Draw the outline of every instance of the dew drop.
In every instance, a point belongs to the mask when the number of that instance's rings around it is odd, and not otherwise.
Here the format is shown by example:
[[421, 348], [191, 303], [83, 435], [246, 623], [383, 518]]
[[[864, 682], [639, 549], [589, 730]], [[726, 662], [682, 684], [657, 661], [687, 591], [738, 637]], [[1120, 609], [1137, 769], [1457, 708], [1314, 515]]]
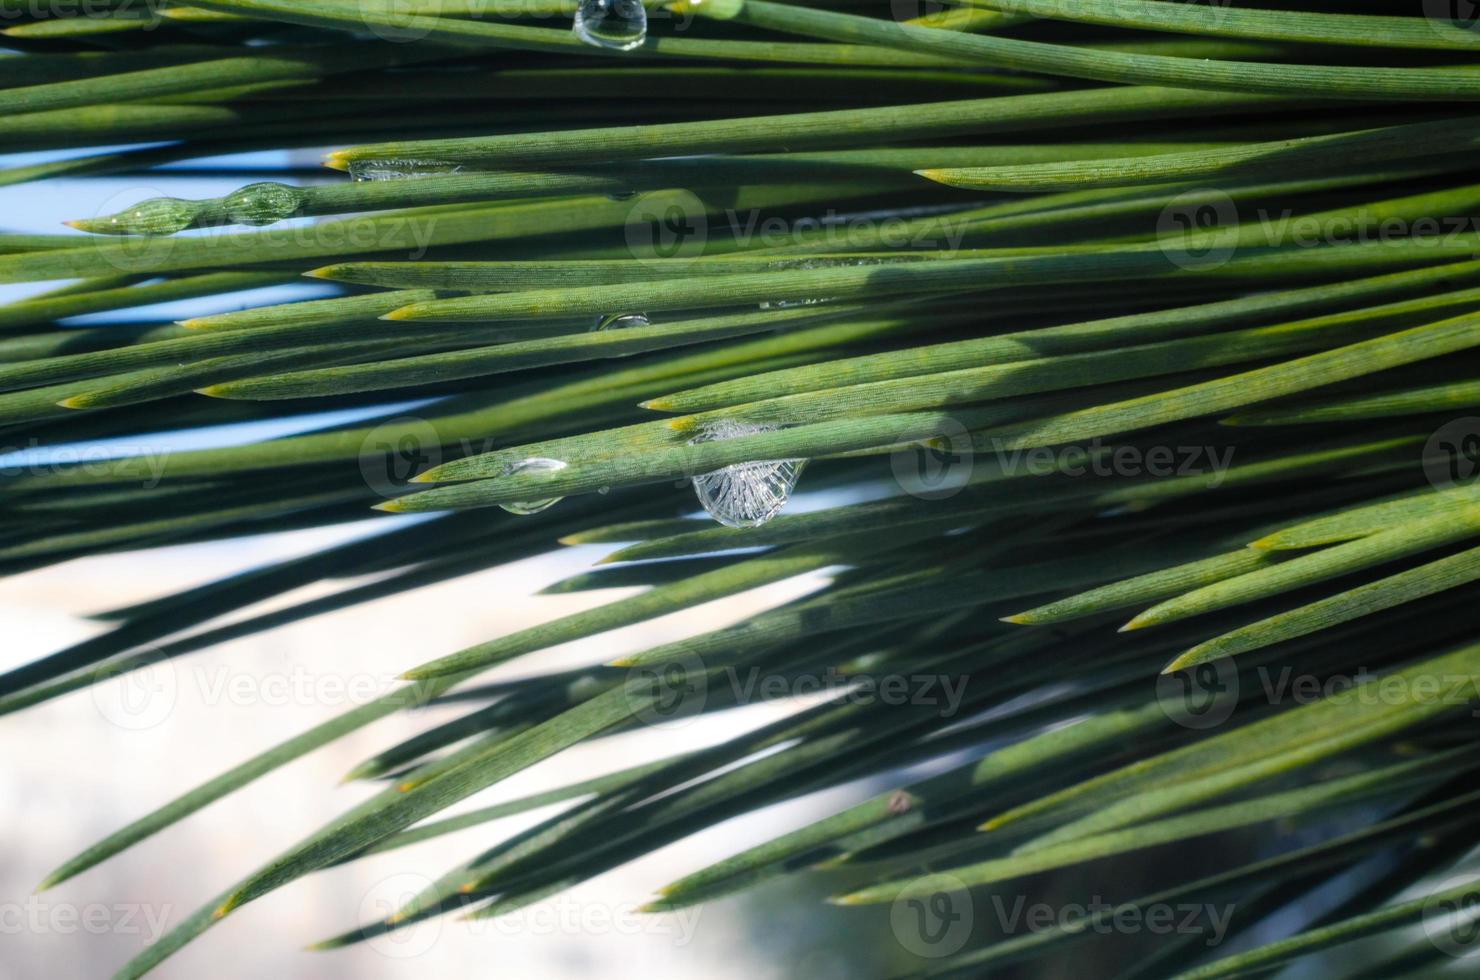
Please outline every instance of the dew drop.
[[[508, 464], [504, 470], [504, 475], [508, 476], [522, 472], [553, 472], [565, 469], [567, 464], [560, 460], [538, 457], [531, 457], [515, 463]], [[554, 497], [531, 501], [516, 501], [500, 504], [501, 508], [510, 513], [523, 516], [535, 514], [547, 509], [560, 501], [563, 497]]]
[[592, 332], [637, 327], [650, 326], [650, 321], [646, 314], [637, 313], [629, 314], [606, 314], [598, 317], [591, 329]]
[[771, 301], [760, 301], [759, 309], [764, 310], [796, 308], [826, 303], [831, 301], [825, 298], [810, 298], [806, 299], [787, 299]]
[[200, 208], [199, 202], [182, 200], [177, 198], [160, 197], [144, 201], [124, 211], [110, 219], [121, 233], [128, 233], [148, 235], [169, 235], [190, 228]]
[[445, 161], [398, 159], [369, 159], [365, 160], [354, 160], [349, 163], [349, 173], [354, 181], [393, 180], [459, 173], [462, 169], [461, 165]]
[[302, 194], [295, 188], [285, 184], [270, 182], [260, 182], [245, 186], [231, 193], [223, 200], [223, 209], [228, 219], [234, 223], [253, 226], [269, 225], [294, 216], [302, 205]]
[[631, 50], [643, 44], [647, 34], [647, 13], [640, 0], [581, 0], [574, 15], [573, 32], [579, 39], [592, 46], [623, 51]]
[[[743, 528], [760, 526], [775, 517], [785, 506], [805, 464], [805, 460], [754, 461], [731, 465], [712, 472], [695, 476], [692, 481], [697, 496], [705, 511], [718, 522], [728, 527]], [[775, 430], [776, 426], [730, 420], [720, 420], [705, 424], [698, 435], [689, 441], [691, 445], [711, 441], [741, 437]]]

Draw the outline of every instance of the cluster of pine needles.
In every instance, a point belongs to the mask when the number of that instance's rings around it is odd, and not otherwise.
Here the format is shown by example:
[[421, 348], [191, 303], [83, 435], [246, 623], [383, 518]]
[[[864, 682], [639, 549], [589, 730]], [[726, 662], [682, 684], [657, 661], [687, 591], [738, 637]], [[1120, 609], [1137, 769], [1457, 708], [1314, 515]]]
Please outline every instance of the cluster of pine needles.
[[[1068, 893], [1110, 864], [1158, 881], [1050, 929], [1006, 935], [983, 916], [966, 944], [904, 968], [966, 977], [1083, 955], [1115, 917], [1169, 902], [1226, 900], [1235, 910], [1222, 946], [1180, 934], [1118, 961], [1125, 978], [1257, 976], [1381, 933], [1365, 977], [1423, 976], [1453, 961], [1434, 910], [1473, 916], [1480, 886], [1451, 876], [1476, 841], [1480, 653], [1471, 594], [1480, 572], [1480, 492], [1467, 479], [1480, 438], [1480, 232], [1475, 229], [1480, 33], [1459, 4], [1372, 4], [1351, 15], [1324, 3], [1148, 0], [965, 0], [949, 6], [865, 0], [649, 0], [647, 39], [626, 51], [588, 44], [570, 30], [575, 0], [101, 0], [87, 5], [1, 0], [0, 146], [28, 159], [0, 170], [0, 184], [28, 183], [72, 232], [0, 234], [0, 282], [51, 284], [0, 309], [0, 421], [11, 444], [62, 455], [110, 438], [140, 446], [182, 429], [221, 443], [185, 451], [5, 471], [0, 568], [11, 574], [85, 556], [375, 518], [375, 533], [103, 615], [107, 631], [0, 676], [5, 714], [232, 639], [579, 543], [623, 547], [549, 592], [619, 589], [604, 603], [457, 651], [413, 649], [404, 684], [200, 783], [61, 865], [47, 886], [83, 872], [277, 768], [392, 714], [436, 703], [466, 712], [357, 766], [379, 789], [176, 925], [118, 974], [138, 978], [237, 908], [314, 871], [557, 802], [559, 813], [510, 838], [495, 838], [386, 921], [360, 923], [325, 946], [352, 944], [437, 915], [503, 916], [722, 821], [833, 786], [883, 788], [875, 797], [692, 872], [661, 890], [653, 915], [803, 874], [824, 876], [843, 905], [885, 905], [962, 889], [980, 904], [1052, 881]], [[575, 744], [641, 728], [666, 704], [672, 667], [704, 713], [731, 712], [737, 736], [492, 807], [438, 814]], [[816, 588], [744, 621], [582, 669], [529, 672], [538, 652], [805, 575]], [[731, 680], [740, 669], [784, 680], [930, 676], [964, 684], [959, 710], [832, 691], [757, 727]], [[810, 500], [755, 528], [716, 525], [694, 503], [693, 476], [760, 461], [807, 461], [797, 492]], [[67, 192], [67, 177], [106, 177], [152, 188], [211, 173], [240, 175], [242, 188], [216, 200], [156, 197], [109, 209]], [[239, 445], [240, 422], [299, 422], [345, 408], [365, 419]], [[217, 310], [181, 323], [105, 315], [182, 299]], [[235, 294], [306, 282], [318, 298], [241, 309]], [[1267, 678], [1292, 671], [1327, 696], [1274, 694]], [[327, 596], [252, 609], [307, 585], [339, 583]], [[329, 170], [274, 164], [294, 150], [328, 153]], [[951, 485], [910, 482], [930, 462]], [[1212, 863], [1166, 861], [1191, 846]]]

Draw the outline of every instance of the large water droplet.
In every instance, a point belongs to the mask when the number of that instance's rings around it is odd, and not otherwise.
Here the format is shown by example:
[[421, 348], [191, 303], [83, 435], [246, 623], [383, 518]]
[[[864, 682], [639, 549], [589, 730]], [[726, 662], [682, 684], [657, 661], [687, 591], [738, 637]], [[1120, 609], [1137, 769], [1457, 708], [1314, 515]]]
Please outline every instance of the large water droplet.
[[[722, 525], [738, 528], [756, 527], [774, 518], [785, 506], [805, 464], [805, 459], [744, 462], [696, 476], [692, 480], [697, 497], [707, 513]], [[741, 437], [775, 430], [776, 426], [730, 420], [705, 423], [698, 436], [690, 440], [690, 444]]]
[[393, 180], [460, 173], [462, 166], [448, 161], [396, 159], [353, 160], [349, 164], [349, 175], [356, 181]]
[[644, 42], [647, 32], [647, 13], [640, 0], [581, 0], [574, 16], [573, 33], [585, 43], [598, 47], [624, 51], [639, 47]]
[[[565, 469], [567, 464], [561, 460], [537, 457], [531, 457], [505, 467], [504, 476], [525, 472], [553, 472]], [[510, 513], [523, 516], [535, 514], [547, 509], [560, 501], [563, 497], [555, 497], [530, 501], [517, 501], [500, 504], [501, 508]]]
[[646, 314], [638, 313], [630, 314], [606, 314], [598, 317], [591, 332], [649, 326], [650, 321]]
[[260, 182], [245, 186], [227, 195], [223, 202], [223, 209], [230, 220], [238, 224], [257, 226], [269, 225], [294, 216], [302, 205], [302, 195], [296, 187], [274, 182]]

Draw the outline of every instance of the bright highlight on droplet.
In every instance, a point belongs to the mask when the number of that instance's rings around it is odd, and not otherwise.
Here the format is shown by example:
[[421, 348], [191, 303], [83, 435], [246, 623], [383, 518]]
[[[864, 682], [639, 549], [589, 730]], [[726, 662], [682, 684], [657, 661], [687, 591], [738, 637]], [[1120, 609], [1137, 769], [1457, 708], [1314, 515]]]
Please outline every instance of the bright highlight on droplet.
[[639, 0], [581, 0], [574, 16], [573, 33], [585, 43], [598, 47], [624, 51], [631, 50], [643, 44], [647, 34], [647, 13]]
[[650, 326], [650, 321], [646, 314], [638, 313], [630, 314], [606, 314], [598, 317], [592, 328], [592, 332], [637, 327]]
[[[694, 477], [692, 481], [697, 497], [707, 513], [722, 525], [738, 528], [756, 527], [774, 518], [786, 505], [805, 464], [805, 459], [742, 462]], [[698, 435], [690, 440], [690, 444], [741, 437], [775, 430], [776, 426], [730, 420], [721, 420], [705, 424]]]
[[[508, 476], [523, 472], [553, 472], [565, 469], [567, 464], [560, 460], [538, 457], [531, 457], [505, 467], [504, 475]], [[509, 502], [498, 505], [509, 513], [524, 516], [535, 514], [547, 509], [560, 501], [564, 497], [554, 497], [538, 500]]]

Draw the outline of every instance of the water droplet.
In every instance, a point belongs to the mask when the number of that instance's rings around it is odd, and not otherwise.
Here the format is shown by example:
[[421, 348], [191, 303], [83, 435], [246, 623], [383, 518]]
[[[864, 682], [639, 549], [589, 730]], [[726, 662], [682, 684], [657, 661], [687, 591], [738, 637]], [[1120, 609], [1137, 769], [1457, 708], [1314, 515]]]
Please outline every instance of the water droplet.
[[110, 220], [121, 234], [168, 235], [190, 228], [200, 208], [199, 202], [167, 197], [162, 197], [144, 201], [114, 216]]
[[762, 310], [795, 308], [826, 303], [832, 300], [825, 298], [811, 298], [807, 299], [787, 299], [772, 301], [761, 301], [758, 307]]
[[[523, 472], [553, 472], [565, 469], [568, 464], [559, 460], [537, 457], [533, 457], [507, 465], [504, 470], [505, 476]], [[531, 501], [517, 501], [500, 504], [501, 508], [510, 513], [523, 516], [535, 514], [547, 509], [560, 501], [563, 497], [554, 497]]]
[[650, 326], [650, 321], [646, 314], [638, 313], [630, 314], [606, 314], [598, 317], [592, 328], [592, 332], [637, 327]]
[[222, 202], [224, 212], [233, 223], [255, 226], [269, 225], [294, 216], [301, 206], [302, 196], [298, 189], [285, 184], [270, 182], [260, 182], [245, 186], [229, 194]]
[[574, 16], [573, 33], [585, 43], [598, 47], [626, 51], [639, 47], [644, 42], [647, 32], [647, 13], [640, 0], [581, 0]]
[[640, 192], [635, 190], [613, 193], [609, 193], [605, 196], [610, 200], [617, 202], [621, 202], [633, 200], [638, 196]]
[[393, 159], [352, 160], [349, 165], [350, 176], [356, 181], [392, 180], [461, 173], [462, 166], [448, 161]]
[[[805, 464], [804, 459], [745, 462], [695, 476], [692, 481], [697, 497], [707, 513], [722, 525], [738, 528], [756, 527], [769, 521], [784, 508]], [[776, 426], [730, 420], [721, 420], [705, 424], [698, 435], [689, 441], [691, 445], [711, 441], [741, 437], [775, 430]]]

